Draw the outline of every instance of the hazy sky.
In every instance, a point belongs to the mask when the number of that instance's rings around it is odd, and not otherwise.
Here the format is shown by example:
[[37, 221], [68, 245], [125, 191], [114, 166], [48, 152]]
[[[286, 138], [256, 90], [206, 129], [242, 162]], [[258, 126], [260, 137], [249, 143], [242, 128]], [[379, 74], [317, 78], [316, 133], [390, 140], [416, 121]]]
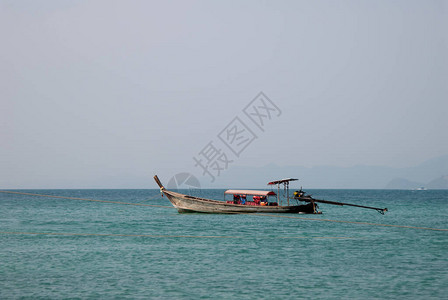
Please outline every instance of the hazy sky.
[[[202, 177], [202, 171], [194, 162], [210, 142], [231, 161], [228, 166], [263, 166], [268, 164], [314, 166], [380, 165], [397, 167], [412, 166], [434, 157], [448, 154], [448, 22], [448, 1], [109, 1], [40, 1], [0, 0], [0, 125], [0, 188], [116, 188], [155, 187], [151, 177], [155, 173], [166, 179], [179, 172], [190, 172]], [[236, 116], [248, 127], [256, 137], [237, 157], [217, 137]], [[261, 91], [278, 107], [261, 131], [242, 111]]]

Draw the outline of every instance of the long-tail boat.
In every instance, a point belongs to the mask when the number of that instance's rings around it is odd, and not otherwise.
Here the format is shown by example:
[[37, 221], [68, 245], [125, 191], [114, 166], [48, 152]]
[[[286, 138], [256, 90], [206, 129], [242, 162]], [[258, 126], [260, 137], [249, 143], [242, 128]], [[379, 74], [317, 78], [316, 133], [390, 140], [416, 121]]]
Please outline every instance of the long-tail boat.
[[[268, 185], [277, 185], [278, 192], [271, 191], [249, 190], [226, 190], [224, 193], [224, 201], [208, 199], [204, 198], [187, 195], [172, 191], [166, 190], [156, 174], [154, 178], [159, 187], [162, 194], [166, 196], [176, 209], [180, 212], [224, 213], [297, 213], [320, 214], [317, 203], [323, 203], [335, 205], [344, 205], [372, 209], [376, 210], [384, 215], [388, 208], [379, 208], [359, 205], [339, 202], [316, 199], [305, 193], [302, 189], [295, 191], [292, 198], [289, 197], [289, 182], [299, 180], [290, 178], [269, 182]], [[283, 200], [279, 197], [281, 185], [286, 193], [285, 205], [283, 205]], [[233, 195], [232, 199], [226, 201], [226, 195]], [[289, 200], [296, 200], [296, 204], [291, 204]], [[299, 201], [305, 202], [308, 204], [299, 204]]]

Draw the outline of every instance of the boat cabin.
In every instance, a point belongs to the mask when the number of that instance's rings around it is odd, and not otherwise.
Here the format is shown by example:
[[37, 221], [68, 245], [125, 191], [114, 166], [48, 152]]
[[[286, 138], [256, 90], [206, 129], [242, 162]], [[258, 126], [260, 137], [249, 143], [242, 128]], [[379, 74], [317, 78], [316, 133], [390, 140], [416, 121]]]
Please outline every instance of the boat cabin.
[[[246, 190], [228, 190], [224, 192], [224, 199], [226, 203], [233, 204], [245, 205], [260, 206], [278, 206], [277, 198], [277, 194], [272, 191]], [[233, 199], [231, 200], [226, 199], [226, 195], [233, 195]]]

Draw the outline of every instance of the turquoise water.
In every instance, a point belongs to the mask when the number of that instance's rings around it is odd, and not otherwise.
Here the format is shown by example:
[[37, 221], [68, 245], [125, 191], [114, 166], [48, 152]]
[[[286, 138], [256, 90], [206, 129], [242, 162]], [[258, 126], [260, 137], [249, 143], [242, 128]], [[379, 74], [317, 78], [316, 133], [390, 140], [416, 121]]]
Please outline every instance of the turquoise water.
[[[384, 216], [372, 210], [321, 204], [322, 215], [282, 215], [295, 218], [285, 218], [280, 216], [197, 214], [180, 214], [155, 190], [27, 190], [23, 192], [167, 206], [163, 207], [138, 206], [0, 193], [0, 299], [33, 298], [67, 298], [198, 299], [348, 299], [446, 299], [448, 292], [448, 231], [383, 226], [325, 221], [334, 220], [448, 229], [448, 191], [320, 190], [310, 191], [316, 198], [389, 208]], [[222, 200], [223, 190], [202, 190], [202, 196]]]

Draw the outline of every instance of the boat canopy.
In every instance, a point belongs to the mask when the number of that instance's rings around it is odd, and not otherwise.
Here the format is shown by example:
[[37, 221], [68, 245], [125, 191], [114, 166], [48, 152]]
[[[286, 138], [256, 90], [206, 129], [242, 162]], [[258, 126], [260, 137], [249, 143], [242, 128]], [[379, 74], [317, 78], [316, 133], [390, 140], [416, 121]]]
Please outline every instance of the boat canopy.
[[272, 191], [268, 191], [252, 190], [228, 190], [224, 192], [226, 193], [225, 194], [244, 195], [265, 196], [274, 196], [277, 194]]
[[298, 179], [291, 178], [287, 178], [285, 179], [269, 182], [268, 185], [274, 185], [288, 182], [293, 181], [297, 181]]

